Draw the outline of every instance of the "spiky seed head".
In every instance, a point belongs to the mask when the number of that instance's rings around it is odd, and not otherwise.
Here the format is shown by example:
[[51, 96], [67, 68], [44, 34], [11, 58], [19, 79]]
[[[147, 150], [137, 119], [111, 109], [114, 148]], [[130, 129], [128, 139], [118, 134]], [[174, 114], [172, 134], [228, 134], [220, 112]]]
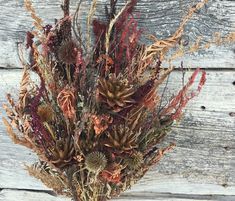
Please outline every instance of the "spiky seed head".
[[107, 164], [107, 160], [105, 155], [101, 152], [95, 151], [97, 152], [93, 152], [89, 154], [85, 157], [85, 164], [87, 169], [91, 172], [99, 172], [103, 170], [105, 169], [103, 168], [105, 168]]
[[37, 113], [42, 121], [44, 122], [48, 122], [53, 121], [54, 117], [54, 112], [51, 106], [50, 106], [46, 104], [42, 104], [44, 105], [40, 105], [37, 110]]
[[104, 145], [108, 147], [115, 148], [116, 151], [123, 152], [128, 152], [133, 149], [138, 147], [137, 139], [140, 133], [134, 132], [128, 126], [121, 124], [122, 125], [118, 125], [114, 126], [106, 133], [108, 138], [107, 142]]
[[140, 167], [143, 162], [143, 154], [141, 152], [137, 152], [135, 153], [129, 158], [125, 160], [126, 164], [132, 169], [136, 169]]
[[104, 104], [107, 107], [115, 112], [119, 112], [125, 108], [132, 106], [135, 102], [132, 98], [132, 94], [133, 95], [135, 91], [133, 87], [134, 86], [129, 85], [127, 81], [125, 80], [121, 80], [116, 77], [114, 75], [107, 79], [101, 78], [98, 80], [97, 95], [96, 93], [97, 102]]
[[72, 64], [76, 63], [77, 56], [78, 52], [78, 47], [77, 43], [73, 40], [68, 40], [70, 41], [66, 41], [62, 43], [59, 49], [58, 54], [60, 60], [66, 64]]

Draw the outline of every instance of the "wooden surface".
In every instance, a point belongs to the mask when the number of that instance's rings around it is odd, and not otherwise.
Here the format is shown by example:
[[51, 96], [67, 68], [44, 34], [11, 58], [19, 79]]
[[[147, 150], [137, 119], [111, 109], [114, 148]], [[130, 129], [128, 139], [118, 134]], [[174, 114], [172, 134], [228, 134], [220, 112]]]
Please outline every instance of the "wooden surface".
[[[147, 201], [148, 200], [180, 200], [230, 200], [235, 200], [235, 117], [232, 112], [235, 112], [235, 87], [233, 83], [235, 80], [235, 71], [219, 71], [207, 70], [207, 83], [199, 97], [189, 104], [190, 110], [185, 110], [185, 116], [181, 123], [174, 128], [172, 133], [168, 135], [164, 143], [176, 142], [177, 146], [173, 151], [167, 154], [155, 168], [147, 174], [144, 178], [122, 197], [122, 200], [134, 199]], [[35, 156], [28, 150], [23, 147], [12, 144], [6, 133], [1, 123], [0, 132], [0, 138], [1, 142], [0, 151], [0, 188], [5, 190], [0, 191], [0, 198], [6, 201], [15, 201], [11, 196], [25, 197], [24, 201], [39, 200], [41, 196], [45, 196], [45, 200], [60, 200], [60, 198], [55, 198], [44, 191], [49, 192], [42, 184], [35, 179], [28, 176], [24, 169], [23, 164], [35, 161]], [[11, 70], [0, 70], [1, 83], [0, 92], [2, 94], [9, 92], [16, 94], [17, 88], [21, 75], [21, 71]], [[174, 72], [170, 78], [168, 87], [171, 94], [181, 86], [181, 72]], [[4, 102], [4, 97], [0, 96], [0, 102]], [[206, 109], [201, 109], [203, 105]]]
[[[23, 0], [0, 0], [1, 19], [0, 24], [0, 67], [5, 68], [13, 68], [20, 67], [16, 50], [17, 43], [24, 41], [26, 32], [33, 29], [30, 15], [25, 10], [23, 4]], [[160, 38], [166, 37], [172, 34], [177, 28], [181, 19], [186, 13], [188, 8], [201, 0], [139, 0], [136, 12], [139, 19], [139, 25], [142, 27], [146, 34], [153, 34]], [[184, 37], [189, 37], [189, 42], [193, 43], [198, 36], [205, 36], [204, 42], [210, 39], [215, 32], [221, 32], [223, 36], [230, 31], [235, 31], [235, 1], [226, 0], [222, 1], [218, 0], [209, 0], [208, 6], [204, 7], [199, 13], [195, 14], [194, 18], [187, 25]], [[235, 45], [219, 48], [213, 47], [206, 51], [202, 51], [184, 59], [185, 63], [188, 67], [199, 66], [205, 68], [234, 68], [233, 62], [235, 55], [234, 53]], [[55, 18], [59, 19], [62, 15], [60, 8], [61, 0], [32, 0], [37, 12], [42, 19], [44, 19], [45, 24], [50, 23], [54, 23]], [[101, 18], [103, 15], [104, 5], [108, 0], [98, 0], [96, 16]], [[82, 20], [84, 23], [90, 0], [83, 0], [81, 16]], [[76, 0], [71, 0], [73, 10], [75, 9], [77, 2]], [[120, 0], [118, 1], [122, 2], [125, 0]]]
[[[173, 141], [177, 144], [176, 148], [165, 156], [157, 166], [129, 191], [124, 194], [119, 200], [124, 201], [132, 200], [145, 201], [157, 200], [162, 201], [231, 201], [235, 200], [235, 44], [225, 47], [213, 48], [183, 59], [187, 67], [204, 67], [207, 71], [207, 82], [201, 94], [190, 103], [185, 112], [185, 116], [180, 124], [176, 125], [172, 132], [167, 137], [163, 146]], [[40, 200], [51, 201], [61, 201], [66, 199], [54, 196], [52, 192], [35, 179], [30, 177], [24, 169], [24, 163], [29, 164], [36, 160], [36, 156], [27, 149], [13, 144], [8, 137], [1, 121], [0, 123], [0, 201], [36, 201]], [[0, 68], [11, 68], [11, 70], [0, 70], [0, 116], [4, 115], [1, 105], [5, 100], [4, 94], [8, 92], [17, 94], [17, 85], [21, 77], [21, 71], [12, 69], [20, 66], [16, 55], [16, 43], [24, 40], [25, 32], [32, 28], [30, 18], [23, 8], [23, 0], [0, 0]], [[188, 7], [194, 5], [197, 0], [140, 0], [136, 11], [140, 13], [140, 26], [144, 27], [147, 33], [152, 33], [159, 37], [173, 33], [180, 21], [181, 17], [185, 14]], [[225, 1], [213, 0], [191, 21], [185, 30], [191, 41], [201, 34], [206, 36], [206, 41], [214, 32], [219, 31], [225, 34], [235, 29], [235, 1], [223, 0]], [[55, 17], [60, 18], [61, 14], [59, 9], [60, 1], [56, 0], [33, 0], [36, 9], [46, 22], [52, 22]], [[181, 87], [181, 72], [175, 72], [170, 78], [168, 87], [171, 94]], [[103, 7], [105, 0], [98, 0], [99, 8]], [[86, 0], [82, 8], [84, 12], [89, 5]], [[103, 14], [99, 9], [96, 15], [102, 18]], [[72, 0], [74, 9], [77, 0]], [[85, 11], [81, 16], [85, 19]]]

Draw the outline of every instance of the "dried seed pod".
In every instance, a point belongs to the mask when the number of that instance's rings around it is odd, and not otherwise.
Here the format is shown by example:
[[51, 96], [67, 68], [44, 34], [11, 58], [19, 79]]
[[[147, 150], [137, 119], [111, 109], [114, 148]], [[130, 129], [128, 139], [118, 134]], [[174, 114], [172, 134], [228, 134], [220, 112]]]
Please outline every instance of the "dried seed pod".
[[51, 162], [57, 166], [62, 166], [70, 162], [74, 157], [74, 153], [75, 151], [73, 141], [70, 136], [65, 138], [63, 138], [56, 140], [55, 146], [53, 150], [51, 150], [52, 155], [51, 158]]
[[37, 114], [39, 115], [41, 120], [44, 122], [48, 122], [53, 121], [54, 117], [54, 112], [51, 106], [47, 105], [48, 104], [42, 104], [44, 105], [40, 105], [37, 110]]
[[104, 104], [104, 105], [115, 112], [119, 112], [123, 109], [132, 106], [135, 101], [131, 97], [134, 93], [135, 92], [133, 87], [123, 80], [118, 79], [114, 76], [112, 76], [107, 80], [103, 78], [100, 78], [97, 90], [97, 101]]
[[87, 169], [91, 172], [98, 172], [103, 171], [107, 164], [107, 160], [106, 157], [103, 153], [96, 151], [97, 152], [93, 152], [89, 154], [85, 157], [85, 164]]
[[124, 125], [119, 125], [117, 126], [113, 126], [107, 133], [108, 140], [107, 141], [105, 144], [105, 146], [113, 148], [120, 151], [121, 152], [127, 152], [134, 149], [138, 147], [137, 140], [140, 133], [139, 131], [133, 132], [135, 131], [130, 130], [130, 128]]
[[137, 152], [135, 153], [129, 158], [125, 160], [126, 165], [132, 169], [136, 169], [140, 167], [143, 162], [143, 154], [141, 152]]
[[78, 46], [76, 42], [72, 40], [68, 40], [70, 41], [66, 41], [62, 43], [59, 49], [58, 54], [59, 59], [66, 64], [72, 64], [76, 63], [76, 60], [78, 52]]

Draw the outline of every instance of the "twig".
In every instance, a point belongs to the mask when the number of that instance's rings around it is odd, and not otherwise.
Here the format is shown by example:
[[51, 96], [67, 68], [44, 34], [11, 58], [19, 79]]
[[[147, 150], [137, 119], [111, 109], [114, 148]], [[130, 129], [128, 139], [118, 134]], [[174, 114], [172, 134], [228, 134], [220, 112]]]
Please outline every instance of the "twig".
[[130, 0], [125, 4], [125, 5], [119, 12], [110, 22], [108, 29], [106, 33], [106, 38], [105, 45], [106, 51], [106, 55], [108, 55], [109, 51], [110, 42], [110, 38], [114, 24], [116, 23], [118, 19], [125, 10], [127, 7], [131, 2]]

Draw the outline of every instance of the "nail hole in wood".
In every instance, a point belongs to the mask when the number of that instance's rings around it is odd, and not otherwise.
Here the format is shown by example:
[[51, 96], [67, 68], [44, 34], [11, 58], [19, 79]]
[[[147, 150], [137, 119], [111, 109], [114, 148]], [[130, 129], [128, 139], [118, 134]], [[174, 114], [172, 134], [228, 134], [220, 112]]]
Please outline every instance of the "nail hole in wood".
[[234, 80], [232, 84], [235, 86], [235, 82]]
[[207, 108], [205, 106], [201, 106], [201, 109], [204, 110]]
[[229, 116], [234, 117], [235, 117], [235, 112], [231, 112], [230, 111]]
[[228, 184], [225, 183], [221, 185], [225, 188], [228, 187]]
[[227, 146], [226, 146], [223, 148], [227, 151], [229, 151], [230, 148]]

